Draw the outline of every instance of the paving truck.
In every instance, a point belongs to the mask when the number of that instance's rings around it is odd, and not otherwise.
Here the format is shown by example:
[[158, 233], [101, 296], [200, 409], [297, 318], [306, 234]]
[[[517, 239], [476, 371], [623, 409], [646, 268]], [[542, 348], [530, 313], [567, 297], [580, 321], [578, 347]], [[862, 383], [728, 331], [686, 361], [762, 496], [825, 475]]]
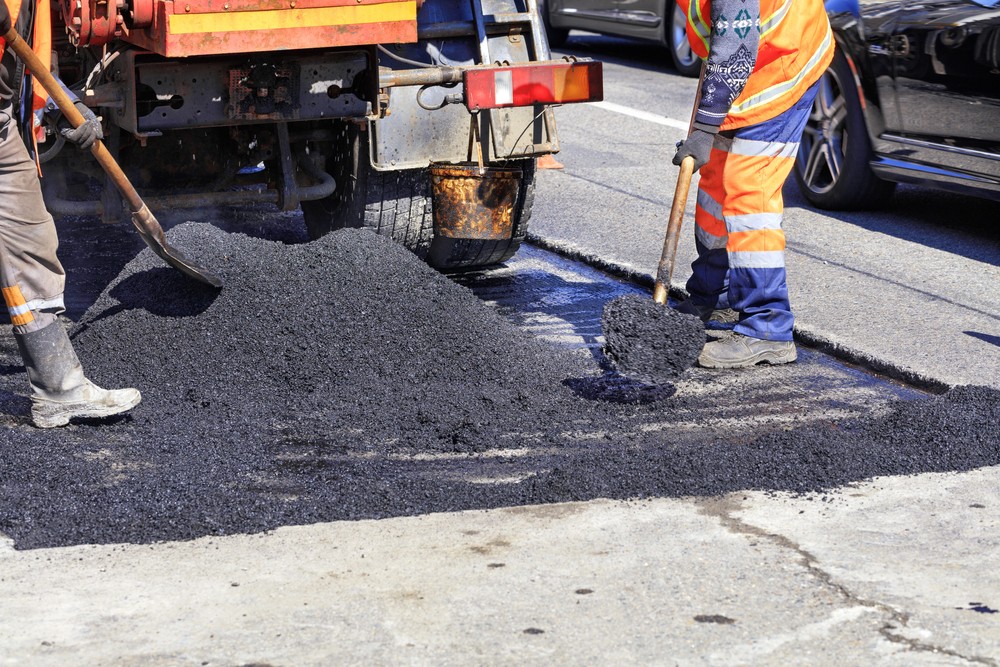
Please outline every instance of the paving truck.
[[[153, 211], [267, 203], [286, 211], [300, 209], [311, 238], [345, 227], [366, 227], [392, 237], [440, 270], [463, 270], [498, 263], [513, 255], [525, 236], [533, 202], [536, 158], [559, 151], [553, 106], [597, 100], [602, 96], [601, 64], [593, 60], [550, 56], [536, 0], [60, 0], [53, 7], [53, 68], [68, 87], [103, 119], [106, 145]], [[109, 222], [123, 219], [123, 203], [117, 189], [77, 152], [65, 150], [55, 127], [38, 147], [47, 205], [55, 215], [100, 215]]]

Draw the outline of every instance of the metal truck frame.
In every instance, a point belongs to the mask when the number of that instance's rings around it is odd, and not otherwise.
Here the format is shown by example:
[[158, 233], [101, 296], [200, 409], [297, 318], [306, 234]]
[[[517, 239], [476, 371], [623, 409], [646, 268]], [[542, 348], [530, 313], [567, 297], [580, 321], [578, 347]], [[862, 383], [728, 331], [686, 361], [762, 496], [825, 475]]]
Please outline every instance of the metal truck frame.
[[[602, 99], [600, 62], [551, 58], [535, 0], [62, 0], [53, 20], [66, 26], [66, 39], [54, 43], [54, 62], [63, 81], [103, 119], [107, 146], [153, 210], [271, 202], [284, 211], [300, 208], [311, 238], [342, 227], [367, 227], [395, 239], [440, 270], [463, 270], [494, 264], [513, 256], [525, 236], [534, 196], [535, 157], [559, 151], [553, 105]], [[92, 188], [73, 195], [73, 181], [81, 171], [100, 182], [100, 171], [63, 148], [54, 127], [39, 149], [47, 205], [54, 214], [100, 215], [110, 222], [122, 218], [122, 203], [116, 189], [105, 183], [95, 199]]]

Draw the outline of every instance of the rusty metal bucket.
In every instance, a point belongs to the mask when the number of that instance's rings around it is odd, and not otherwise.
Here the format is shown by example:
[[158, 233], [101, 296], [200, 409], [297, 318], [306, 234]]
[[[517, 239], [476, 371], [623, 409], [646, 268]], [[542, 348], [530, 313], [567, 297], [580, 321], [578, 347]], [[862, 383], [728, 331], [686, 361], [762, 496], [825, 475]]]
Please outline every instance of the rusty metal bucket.
[[451, 164], [440, 163], [431, 165], [434, 231], [437, 236], [456, 239], [499, 240], [511, 239], [513, 231], [514, 206], [516, 202], [522, 178], [522, 169], [515, 167], [486, 167], [481, 171], [477, 164]]

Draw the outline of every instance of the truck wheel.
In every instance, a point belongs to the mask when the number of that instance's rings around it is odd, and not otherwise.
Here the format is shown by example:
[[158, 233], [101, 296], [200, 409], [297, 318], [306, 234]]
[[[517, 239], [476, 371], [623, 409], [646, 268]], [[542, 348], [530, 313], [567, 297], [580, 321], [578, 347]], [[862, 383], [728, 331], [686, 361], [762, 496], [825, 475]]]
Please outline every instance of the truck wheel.
[[437, 269], [445, 271], [470, 270], [502, 262], [513, 256], [525, 238], [534, 198], [534, 160], [525, 160], [520, 164], [523, 174], [515, 206], [512, 239], [500, 241], [434, 238], [433, 218], [429, 168], [382, 172], [373, 168], [368, 157], [368, 134], [353, 123], [338, 123], [337, 137], [332, 147], [327, 146], [327, 170], [335, 178], [337, 189], [331, 196], [321, 200], [301, 202], [301, 207], [309, 238], [316, 239], [334, 230], [348, 227], [369, 229], [392, 238]]
[[368, 157], [368, 135], [356, 123], [338, 123], [336, 137], [326, 159], [327, 171], [335, 178], [336, 190], [330, 197], [319, 200], [302, 202], [301, 207], [309, 238], [316, 239], [332, 231], [343, 228], [368, 228], [380, 234], [391, 237], [425, 260], [433, 235], [433, 228], [428, 168], [381, 172], [373, 168]]
[[893, 192], [895, 184], [878, 178], [870, 168], [873, 153], [861, 104], [851, 68], [842, 52], [838, 48], [832, 65], [822, 77], [813, 109], [802, 136], [794, 170], [802, 194], [811, 204], [821, 209], [846, 210], [870, 208], [884, 202]]

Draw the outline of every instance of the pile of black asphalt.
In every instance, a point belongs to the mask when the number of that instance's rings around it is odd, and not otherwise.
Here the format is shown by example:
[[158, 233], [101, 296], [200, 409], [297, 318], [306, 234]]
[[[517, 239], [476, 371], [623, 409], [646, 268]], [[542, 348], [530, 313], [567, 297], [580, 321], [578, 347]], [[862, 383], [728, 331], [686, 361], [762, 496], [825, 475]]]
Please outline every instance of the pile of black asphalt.
[[[390, 241], [362, 230], [341, 230], [312, 243], [285, 244], [222, 231], [208, 224], [187, 223], [170, 230], [170, 242], [224, 277], [221, 292], [187, 279], [144, 249], [116, 276], [71, 332], [88, 375], [103, 386], [138, 386], [145, 400], [127, 417], [40, 431], [23, 418], [0, 431], [0, 530], [23, 549], [86, 543], [150, 542], [269, 530], [280, 526], [588, 499], [705, 496], [752, 489], [811, 493], [878, 476], [971, 469], [1000, 463], [1000, 391], [970, 386], [926, 399], [903, 401], [865, 417], [797, 425], [777, 420], [772, 427], [739, 434], [687, 424], [692, 409], [726, 401], [694, 391], [650, 391], [632, 380], [583, 370], [578, 359], [518, 329], [473, 295]], [[0, 412], [24, 414], [27, 400], [9, 390], [0, 391]], [[23, 373], [5, 349], [3, 388]]]
[[602, 315], [602, 330], [605, 340], [603, 351], [607, 358], [623, 375], [652, 384], [674, 380], [695, 363], [706, 342], [704, 323], [697, 317], [685, 314], [637, 294], [628, 294], [606, 302]]

